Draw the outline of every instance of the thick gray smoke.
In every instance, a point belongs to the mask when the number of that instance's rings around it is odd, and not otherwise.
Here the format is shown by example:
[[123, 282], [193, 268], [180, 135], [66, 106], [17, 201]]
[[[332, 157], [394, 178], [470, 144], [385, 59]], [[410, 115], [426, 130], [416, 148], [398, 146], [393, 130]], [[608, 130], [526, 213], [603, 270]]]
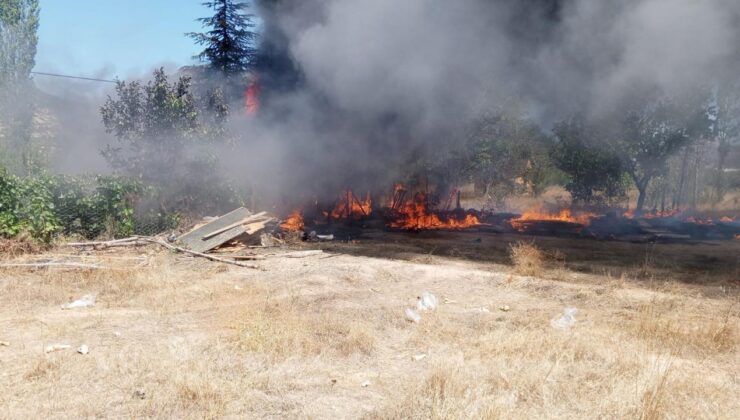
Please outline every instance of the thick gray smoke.
[[700, 85], [713, 86], [737, 71], [740, 30], [740, 2], [732, 0], [570, 0], [475, 0], [448, 2], [425, 0], [294, 0], [260, 2], [265, 29], [263, 51], [268, 61], [264, 78], [265, 107], [262, 117], [243, 128], [248, 146], [238, 165], [249, 169], [243, 176], [262, 177], [258, 182], [280, 187], [285, 193], [350, 186], [378, 185], [398, 175], [394, 171], [412, 156], [440, 150], [459, 140], [460, 128], [480, 115], [516, 102], [547, 131], [553, 122], [575, 113], [604, 116], [635, 92], [649, 91], [656, 95], [677, 95]]

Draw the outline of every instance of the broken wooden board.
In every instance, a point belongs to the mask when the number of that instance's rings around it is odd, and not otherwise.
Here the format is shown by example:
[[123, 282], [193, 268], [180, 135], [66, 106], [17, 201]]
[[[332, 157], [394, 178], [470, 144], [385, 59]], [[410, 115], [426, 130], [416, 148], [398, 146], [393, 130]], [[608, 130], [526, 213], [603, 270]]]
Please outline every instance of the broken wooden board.
[[[243, 207], [235, 210], [221, 217], [195, 229], [179, 237], [178, 241], [186, 248], [196, 252], [205, 252], [217, 247], [237, 237], [245, 232], [244, 225], [237, 223], [253, 215], [250, 211]], [[236, 224], [233, 228], [227, 230], [215, 236], [203, 240], [203, 237], [224, 228]]]

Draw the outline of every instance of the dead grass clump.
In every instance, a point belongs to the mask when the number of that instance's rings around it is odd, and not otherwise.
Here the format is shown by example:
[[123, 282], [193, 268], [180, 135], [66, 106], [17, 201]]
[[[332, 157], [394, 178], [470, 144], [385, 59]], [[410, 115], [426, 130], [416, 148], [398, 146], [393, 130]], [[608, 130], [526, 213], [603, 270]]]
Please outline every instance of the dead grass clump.
[[293, 302], [272, 303], [268, 301], [262, 304], [251, 305], [249, 309], [240, 314], [236, 323], [232, 328], [236, 330], [234, 341], [238, 349], [244, 351], [265, 354], [274, 359], [283, 359], [295, 356], [314, 356], [332, 350], [345, 357], [355, 354], [369, 355], [374, 348], [375, 338], [369, 327], [358, 323], [347, 325], [351, 317], [312, 312], [309, 308]]
[[652, 361], [651, 369], [649, 370], [647, 379], [640, 403], [639, 408], [639, 419], [644, 420], [658, 420], [664, 418], [669, 404], [666, 400], [672, 390], [668, 390], [668, 378], [671, 371], [671, 361], [659, 357]]
[[401, 399], [382, 410], [373, 414], [369, 418], [380, 419], [421, 419], [498, 418], [495, 408], [485, 396], [486, 392], [480, 381], [461, 375], [457, 369], [438, 368], [431, 371], [420, 384], [410, 389]]
[[223, 415], [226, 403], [222, 395], [209, 383], [202, 381], [188, 381], [177, 384], [177, 397], [180, 404], [189, 411], [196, 410], [200, 411], [204, 418], [217, 418]]
[[25, 380], [34, 381], [44, 379], [48, 380], [59, 376], [60, 365], [58, 361], [45, 358], [42, 358], [36, 362], [33, 366], [25, 375]]
[[545, 259], [544, 253], [533, 243], [518, 242], [510, 246], [510, 257], [514, 266], [514, 271], [518, 274], [525, 276], [532, 276], [536, 277], [541, 275], [543, 271], [543, 267]]
[[33, 239], [28, 234], [21, 233], [17, 237], [10, 239], [0, 238], [0, 256], [4, 259], [9, 259], [28, 254], [38, 254], [48, 248], [46, 245]]
[[697, 319], [682, 311], [673, 311], [669, 314], [661, 312], [657, 303], [653, 301], [638, 308], [638, 317], [634, 327], [634, 333], [639, 337], [657, 348], [667, 349], [678, 354], [686, 352], [698, 352], [704, 354], [710, 354], [727, 352], [735, 349], [738, 343], [738, 335], [735, 326], [739, 320], [730, 311], [722, 318], [713, 317], [706, 319]]

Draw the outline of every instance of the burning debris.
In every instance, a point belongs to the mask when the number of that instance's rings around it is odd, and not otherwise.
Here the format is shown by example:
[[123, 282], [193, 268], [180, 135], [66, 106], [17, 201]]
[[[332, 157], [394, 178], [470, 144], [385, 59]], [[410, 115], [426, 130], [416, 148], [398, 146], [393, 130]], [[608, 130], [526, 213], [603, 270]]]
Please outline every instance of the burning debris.
[[564, 209], [556, 213], [548, 213], [541, 210], [534, 210], [528, 211], [510, 222], [513, 228], [520, 232], [526, 232], [531, 230], [535, 225], [553, 221], [555, 225], [560, 224], [573, 227], [577, 229], [590, 225], [593, 218], [598, 216], [590, 212], [574, 212], [569, 209]]

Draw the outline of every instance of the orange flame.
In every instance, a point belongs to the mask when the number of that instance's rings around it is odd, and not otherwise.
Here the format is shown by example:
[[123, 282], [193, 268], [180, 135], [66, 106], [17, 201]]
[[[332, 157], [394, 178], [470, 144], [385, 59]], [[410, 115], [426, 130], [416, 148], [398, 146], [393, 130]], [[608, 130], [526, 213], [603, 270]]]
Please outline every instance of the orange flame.
[[288, 217], [280, 226], [283, 229], [289, 231], [301, 231], [304, 229], [305, 225], [302, 214], [300, 210], [294, 210]]
[[[644, 213], [638, 217], [648, 219], [664, 218], [668, 218], [673, 217], [679, 214], [681, 212], [678, 210], [667, 210], [665, 211], [657, 211], [648, 213]], [[628, 210], [623, 214], [624, 218], [633, 219], [637, 217], [634, 210]]]
[[[399, 217], [395, 220], [389, 223], [390, 227], [405, 229], [423, 230], [444, 229], [462, 229], [480, 225], [481, 223], [477, 216], [468, 213], [463, 220], [454, 217], [444, 218], [433, 212], [428, 212], [426, 204], [426, 195], [423, 193], [418, 193], [414, 200], [398, 206]], [[397, 187], [395, 191], [400, 191]]]
[[340, 196], [340, 200], [330, 214], [331, 217], [335, 219], [342, 219], [366, 217], [372, 213], [372, 201], [370, 193], [368, 192], [364, 200], [360, 201], [352, 192], [351, 190], [345, 190]]
[[260, 86], [259, 82], [256, 78], [245, 90], [245, 110], [248, 115], [252, 115], [256, 114], [259, 110], [260, 104]]
[[511, 224], [516, 230], [521, 231], [526, 230], [526, 221], [558, 221], [579, 224], [585, 226], [590, 225], [592, 219], [598, 215], [589, 212], [585, 212], [574, 214], [568, 209], [563, 209], [557, 214], [541, 212], [540, 210], [531, 210], [526, 212], [516, 219], [511, 220]]

